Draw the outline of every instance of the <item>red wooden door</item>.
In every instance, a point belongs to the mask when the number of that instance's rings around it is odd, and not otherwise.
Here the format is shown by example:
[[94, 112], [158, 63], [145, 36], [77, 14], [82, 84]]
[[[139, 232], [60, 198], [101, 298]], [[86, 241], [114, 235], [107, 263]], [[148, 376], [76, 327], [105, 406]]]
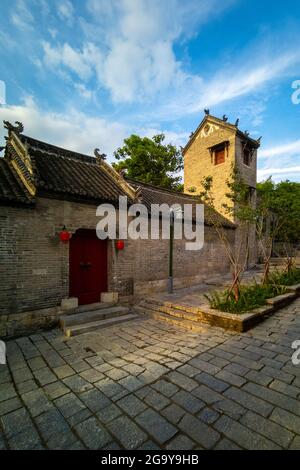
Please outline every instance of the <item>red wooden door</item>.
[[95, 230], [79, 230], [70, 238], [70, 258], [69, 262], [70, 270], [70, 296], [77, 297], [80, 305], [88, 304], [100, 301], [100, 293], [107, 291], [107, 244], [106, 240], [98, 240]]

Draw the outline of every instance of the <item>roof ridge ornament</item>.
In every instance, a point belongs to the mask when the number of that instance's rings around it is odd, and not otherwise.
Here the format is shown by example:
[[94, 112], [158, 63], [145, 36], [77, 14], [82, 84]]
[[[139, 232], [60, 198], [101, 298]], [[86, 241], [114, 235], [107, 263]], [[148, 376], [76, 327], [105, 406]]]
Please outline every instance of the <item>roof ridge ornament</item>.
[[22, 123], [19, 121], [15, 121], [16, 126], [12, 125], [9, 121], [4, 120], [3, 122], [4, 124], [4, 128], [6, 128], [9, 132], [13, 132], [17, 134], [19, 134], [23, 132], [24, 131], [24, 127]]
[[239, 118], [238, 118], [235, 123], [235, 127], [238, 127], [239, 123]]
[[204, 113], [207, 115], [211, 114], [210, 113], [210, 110], [208, 109], [204, 109]]
[[94, 154], [97, 159], [97, 160], [100, 164], [102, 160], [103, 161], [106, 160], [107, 156], [107, 155], [103, 153], [104, 154], [100, 154], [100, 150], [99, 148], [95, 148], [94, 150]]

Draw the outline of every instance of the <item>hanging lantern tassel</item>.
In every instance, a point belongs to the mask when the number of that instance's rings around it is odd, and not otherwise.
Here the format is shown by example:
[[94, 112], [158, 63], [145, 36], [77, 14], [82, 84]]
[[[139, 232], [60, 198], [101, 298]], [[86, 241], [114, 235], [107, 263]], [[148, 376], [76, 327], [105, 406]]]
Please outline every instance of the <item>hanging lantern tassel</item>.
[[117, 240], [115, 244], [116, 250], [119, 251], [123, 250], [125, 246], [125, 244], [123, 240]]
[[64, 243], [70, 242], [69, 241], [71, 237], [71, 235], [69, 231], [67, 231], [65, 226], [63, 226], [63, 228], [61, 232], [59, 234], [60, 240]]

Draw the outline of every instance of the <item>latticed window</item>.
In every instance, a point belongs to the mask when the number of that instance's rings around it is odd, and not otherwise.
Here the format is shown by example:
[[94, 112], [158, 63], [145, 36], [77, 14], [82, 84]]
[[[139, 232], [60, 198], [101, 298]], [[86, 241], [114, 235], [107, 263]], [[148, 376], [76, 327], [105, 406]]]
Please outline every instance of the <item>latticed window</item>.
[[243, 156], [243, 162], [246, 166], [250, 166], [251, 164], [251, 154], [249, 149], [244, 149]]

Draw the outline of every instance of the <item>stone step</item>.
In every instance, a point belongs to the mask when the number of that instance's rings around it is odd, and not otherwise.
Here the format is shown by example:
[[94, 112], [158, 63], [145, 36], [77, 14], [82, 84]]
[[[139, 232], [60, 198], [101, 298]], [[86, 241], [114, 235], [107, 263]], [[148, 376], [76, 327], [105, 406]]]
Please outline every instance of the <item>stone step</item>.
[[114, 302], [97, 302], [92, 304], [82, 305], [78, 306], [75, 310], [75, 313], [80, 313], [85, 312], [102, 309], [108, 308], [116, 305], [116, 303]]
[[161, 304], [155, 304], [151, 303], [147, 304], [147, 302], [143, 302], [142, 301], [141, 306], [154, 311], [173, 316], [178, 318], [182, 318], [190, 321], [194, 321], [196, 322], [200, 321], [199, 316], [198, 314], [190, 311], [185, 310], [185, 306], [175, 306], [175, 305], [171, 307]]
[[106, 308], [102, 308], [97, 310], [83, 311], [85, 312], [61, 316], [60, 319], [60, 324], [63, 329], [70, 326], [83, 324], [103, 320], [114, 317], [118, 317], [129, 313], [129, 308], [118, 305], [112, 307]]
[[205, 326], [199, 322], [195, 321], [188, 320], [184, 318], [179, 317], [164, 313], [150, 308], [148, 309], [145, 307], [135, 307], [135, 311], [146, 314], [152, 318], [160, 321], [164, 321], [175, 326], [179, 327], [193, 331], [200, 332], [205, 332]]
[[67, 337], [75, 336], [80, 334], [97, 331], [107, 327], [114, 326], [118, 324], [139, 318], [139, 316], [135, 314], [129, 313], [131, 314], [117, 316], [112, 318], [104, 319], [87, 323], [69, 326], [64, 328], [64, 332]]

